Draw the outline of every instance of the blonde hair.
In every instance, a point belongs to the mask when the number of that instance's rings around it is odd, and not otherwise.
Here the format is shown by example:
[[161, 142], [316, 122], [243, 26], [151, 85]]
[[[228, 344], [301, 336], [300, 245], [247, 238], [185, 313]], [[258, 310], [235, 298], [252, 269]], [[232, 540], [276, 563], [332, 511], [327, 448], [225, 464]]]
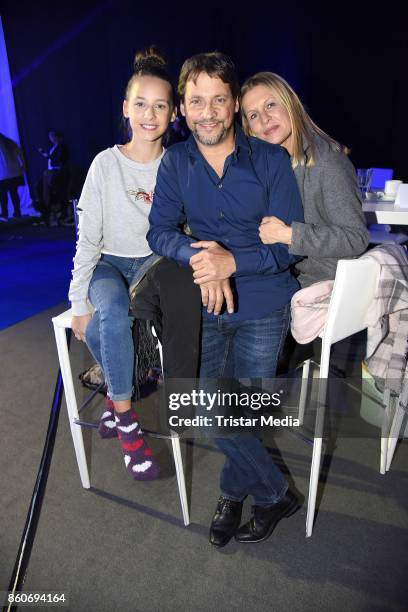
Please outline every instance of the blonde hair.
[[299, 98], [288, 82], [275, 73], [269, 72], [260, 72], [246, 80], [241, 89], [240, 98], [240, 103], [243, 126], [244, 130], [247, 135], [251, 134], [247, 119], [243, 110], [242, 101], [246, 93], [255, 87], [261, 85], [265, 86], [271, 89], [288, 113], [291, 127], [293, 152], [291, 158], [293, 167], [304, 164], [303, 138], [305, 137], [310, 145], [310, 154], [305, 165], [309, 167], [314, 165], [316, 152], [313, 135], [316, 134], [323, 138], [334, 150], [341, 151], [347, 154], [350, 151], [339, 143], [331, 138], [314, 123], [306, 111]]

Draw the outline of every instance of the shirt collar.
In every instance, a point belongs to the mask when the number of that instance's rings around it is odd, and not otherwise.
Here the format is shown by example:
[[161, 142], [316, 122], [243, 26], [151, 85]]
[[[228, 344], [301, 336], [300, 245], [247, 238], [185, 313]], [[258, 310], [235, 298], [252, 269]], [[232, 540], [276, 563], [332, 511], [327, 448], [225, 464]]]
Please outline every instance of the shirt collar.
[[236, 137], [235, 144], [236, 142], [235, 150], [238, 152], [240, 148], [244, 148], [245, 149], [251, 154], [252, 150], [249, 139], [248, 138], [245, 134], [241, 126], [237, 124], [235, 124], [236, 133]]

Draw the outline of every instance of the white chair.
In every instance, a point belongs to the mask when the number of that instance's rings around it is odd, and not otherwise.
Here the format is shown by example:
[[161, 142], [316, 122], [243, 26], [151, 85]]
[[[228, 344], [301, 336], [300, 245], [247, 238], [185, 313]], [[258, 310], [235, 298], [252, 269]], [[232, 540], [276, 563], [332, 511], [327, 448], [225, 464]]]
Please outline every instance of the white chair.
[[[83, 488], [91, 488], [88, 468], [84, 446], [81, 424], [78, 412], [78, 407], [74, 387], [69, 353], [68, 348], [66, 330], [71, 328], [72, 313], [70, 309], [61, 314], [52, 318], [54, 329], [60, 366], [64, 387], [70, 427], [78, 466]], [[176, 472], [184, 525], [186, 526], [190, 523], [185, 483], [183, 466], [179, 438], [177, 434], [171, 433], [171, 440]], [[160, 355], [162, 360], [161, 346], [159, 344]]]
[[[306, 523], [306, 538], [312, 535], [321, 460], [323, 424], [324, 418], [324, 407], [326, 396], [331, 347], [335, 343], [360, 331], [367, 327], [365, 322], [368, 309], [375, 297], [379, 279], [380, 267], [377, 262], [367, 259], [357, 259], [353, 260], [339, 260], [336, 275], [324, 330], [320, 335], [322, 344], [319, 377], [321, 381], [319, 387], [318, 404], [309, 487], [308, 504]], [[310, 366], [310, 359], [304, 363], [302, 377], [302, 389], [299, 404], [299, 418], [303, 419], [307, 395], [305, 388], [308, 378]], [[382, 440], [381, 447], [385, 457], [388, 441], [388, 437]]]

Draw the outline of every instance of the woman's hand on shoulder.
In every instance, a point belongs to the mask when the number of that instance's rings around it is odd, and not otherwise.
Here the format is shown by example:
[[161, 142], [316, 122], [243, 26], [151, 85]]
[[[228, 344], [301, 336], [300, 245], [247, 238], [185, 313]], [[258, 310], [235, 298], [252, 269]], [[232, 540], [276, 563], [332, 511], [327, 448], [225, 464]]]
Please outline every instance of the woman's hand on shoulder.
[[76, 338], [81, 341], [85, 341], [85, 335], [86, 329], [92, 317], [90, 314], [85, 314], [87, 315], [75, 316], [72, 317], [71, 326], [73, 332]]

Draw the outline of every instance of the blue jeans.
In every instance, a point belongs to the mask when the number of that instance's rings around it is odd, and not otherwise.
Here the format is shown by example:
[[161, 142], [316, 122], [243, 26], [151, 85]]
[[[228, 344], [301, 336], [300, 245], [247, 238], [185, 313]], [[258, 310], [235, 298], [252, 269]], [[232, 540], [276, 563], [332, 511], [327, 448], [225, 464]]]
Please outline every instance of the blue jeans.
[[86, 343], [93, 356], [103, 370], [110, 398], [115, 401], [131, 399], [133, 391], [134, 349], [132, 335], [132, 327], [133, 319], [129, 314], [129, 287], [140, 279], [157, 259], [156, 255], [138, 258], [130, 258], [103, 254], [94, 271], [89, 287], [89, 298], [96, 311], [86, 329]]
[[[275, 376], [278, 358], [286, 336], [290, 319], [290, 304], [275, 311], [268, 317], [263, 319], [232, 322], [228, 316], [220, 315], [212, 320], [204, 319], [202, 337], [202, 351], [200, 373], [200, 378], [219, 378], [231, 376], [237, 379], [260, 378], [271, 378]], [[268, 505], [276, 503], [284, 496], [288, 488], [288, 484], [259, 438], [249, 433], [234, 433], [225, 437], [215, 438], [215, 443], [226, 456], [226, 461], [220, 476], [220, 488], [223, 496], [234, 501], [240, 501], [247, 495], [252, 495], [256, 505]]]

